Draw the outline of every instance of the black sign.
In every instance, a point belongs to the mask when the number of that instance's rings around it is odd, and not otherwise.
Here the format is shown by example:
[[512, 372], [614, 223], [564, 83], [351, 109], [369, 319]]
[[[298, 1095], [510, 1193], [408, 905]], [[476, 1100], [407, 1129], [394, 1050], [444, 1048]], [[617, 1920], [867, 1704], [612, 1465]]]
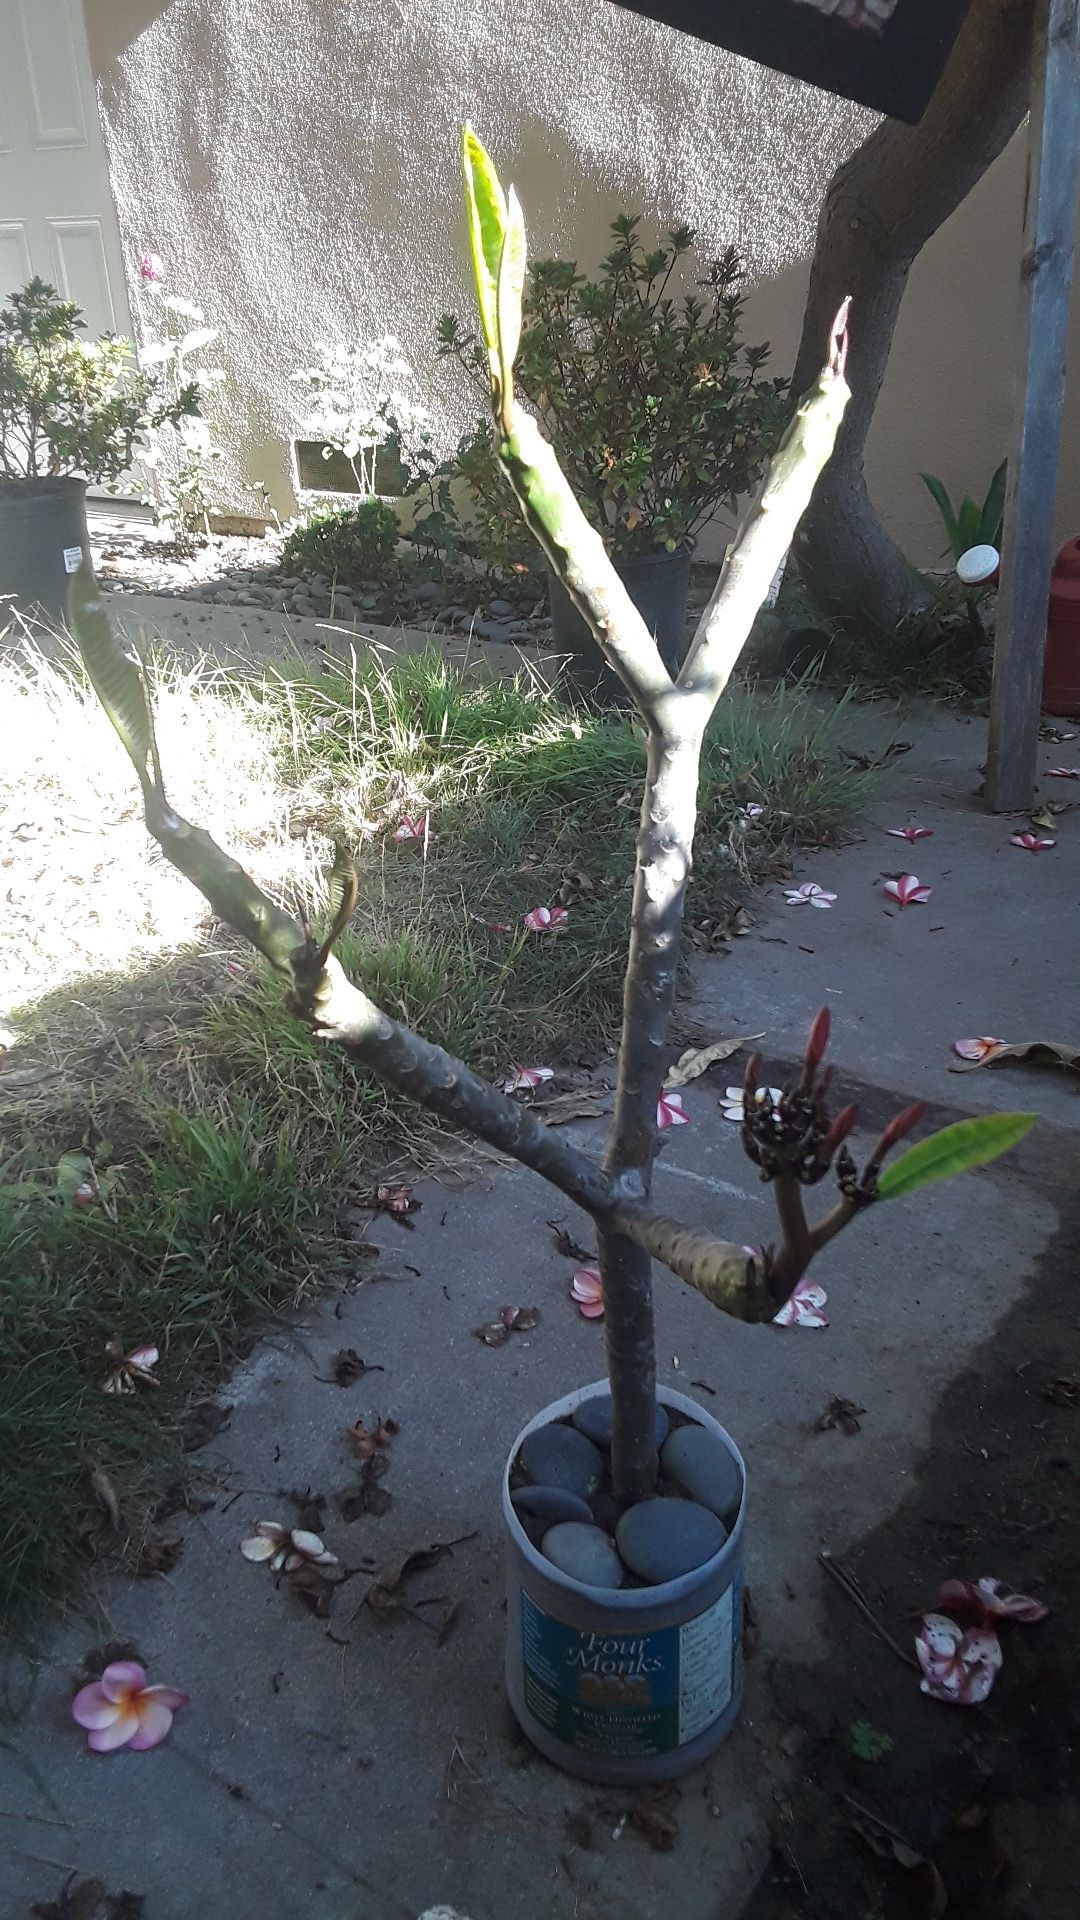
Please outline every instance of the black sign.
[[915, 123], [925, 110], [972, 0], [617, 0], [634, 11], [900, 119]]

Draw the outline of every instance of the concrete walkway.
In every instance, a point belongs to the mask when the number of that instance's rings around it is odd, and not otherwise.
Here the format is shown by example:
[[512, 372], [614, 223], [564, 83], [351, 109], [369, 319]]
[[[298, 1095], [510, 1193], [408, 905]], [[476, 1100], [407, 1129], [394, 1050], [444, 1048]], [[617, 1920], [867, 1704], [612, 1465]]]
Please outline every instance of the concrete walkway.
[[[818, 1647], [821, 1547], [842, 1553], [889, 1516], [917, 1476], [935, 1404], [1017, 1298], [1058, 1220], [1054, 1205], [1024, 1179], [1025, 1151], [993, 1169], [875, 1212], [831, 1247], [814, 1276], [829, 1290], [829, 1330], [747, 1329], [724, 1319], [664, 1273], [657, 1276], [660, 1377], [692, 1392], [731, 1429], [748, 1460], [751, 1494], [748, 1576], [762, 1630], [742, 1723], [718, 1759], [682, 1785], [675, 1850], [656, 1854], [619, 1817], [627, 1796], [595, 1793], [528, 1755], [510, 1733], [500, 1680], [504, 1620], [497, 1482], [516, 1430], [550, 1399], [602, 1373], [602, 1329], [580, 1320], [565, 1295], [573, 1264], [557, 1254], [547, 1220], [570, 1212], [525, 1171], [495, 1168], [467, 1188], [429, 1186], [413, 1235], [378, 1224], [398, 1280], [363, 1283], [259, 1348], [230, 1384], [231, 1427], [195, 1458], [213, 1478], [214, 1508], [184, 1523], [185, 1555], [170, 1578], [103, 1591], [104, 1622], [61, 1634], [0, 1745], [0, 1911], [16, 1920], [74, 1869], [146, 1894], [145, 1920], [235, 1913], [239, 1920], [409, 1920], [443, 1900], [474, 1920], [733, 1920], [764, 1867], [786, 1767], [768, 1685], [769, 1660]], [[798, 874], [838, 893], [831, 912], [786, 906], [779, 886], [759, 901], [753, 935], [698, 967], [693, 1020], [714, 1035], [768, 1031], [762, 1048], [779, 1070], [798, 1055], [809, 1015], [831, 1005], [838, 1084], [857, 1082], [870, 1126], [915, 1096], [953, 1112], [1026, 1106], [1046, 1117], [1030, 1149], [1073, 1173], [1079, 1112], [1071, 1080], [1031, 1068], [951, 1075], [949, 1043], [960, 1034], [1080, 1038], [1073, 954], [1080, 881], [1080, 831], [1067, 815], [1055, 851], [1037, 857], [1008, 846], [1011, 822], [985, 816], [973, 796], [984, 738], [980, 723], [940, 714], [919, 725], [852, 847], [806, 860]], [[409, 1591], [460, 1599], [463, 1611], [444, 1645], [415, 1617], [379, 1624], [362, 1605], [363, 1578], [345, 1585], [329, 1624], [313, 1618], [238, 1552], [254, 1521], [289, 1514], [279, 1490], [308, 1487], [330, 1496], [354, 1476], [345, 1426], [375, 1409], [401, 1422], [386, 1480], [391, 1511], [346, 1527], [329, 1508], [326, 1538], [349, 1566], [470, 1535]], [[668, 1135], [656, 1188], [664, 1207], [728, 1236], [770, 1238], [771, 1210], [717, 1104], [724, 1068], [685, 1093], [692, 1124]], [[85, 1649], [106, 1638], [134, 1641], [156, 1679], [191, 1692], [168, 1744], [148, 1755], [89, 1756], [66, 1711]], [[540, 1327], [489, 1351], [469, 1331], [505, 1302], [540, 1306]], [[912, 869], [935, 888], [929, 906], [885, 911], [881, 869]], [[853, 1439], [810, 1431], [831, 1393], [855, 1398], [869, 1413]], [[335, 1350], [350, 1346], [384, 1370], [345, 1390], [319, 1380]], [[881, 831], [912, 818], [935, 832], [913, 848]], [[1043, 766], [1080, 759], [1072, 744], [1043, 750]], [[569, 1832], [566, 1813], [584, 1807], [590, 1818]], [[1068, 782], [1048, 782], [1049, 798], [1071, 798]]]

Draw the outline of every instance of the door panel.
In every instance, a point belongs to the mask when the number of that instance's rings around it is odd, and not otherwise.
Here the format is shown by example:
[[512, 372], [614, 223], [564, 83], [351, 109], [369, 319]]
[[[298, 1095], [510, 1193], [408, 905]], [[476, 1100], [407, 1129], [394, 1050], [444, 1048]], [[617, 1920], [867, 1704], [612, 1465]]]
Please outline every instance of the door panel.
[[107, 331], [131, 332], [122, 253], [90, 67], [81, 0], [0, 0], [0, 303], [35, 273], [83, 308], [89, 338]]

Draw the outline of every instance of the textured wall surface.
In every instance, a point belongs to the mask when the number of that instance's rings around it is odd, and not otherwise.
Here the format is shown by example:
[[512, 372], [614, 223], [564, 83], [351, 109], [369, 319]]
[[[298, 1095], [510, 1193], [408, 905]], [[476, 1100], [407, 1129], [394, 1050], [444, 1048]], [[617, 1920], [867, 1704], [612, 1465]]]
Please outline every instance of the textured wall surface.
[[[703, 251], [734, 241], [747, 254], [753, 285], [748, 337], [772, 339], [778, 371], [793, 360], [819, 194], [835, 164], [873, 122], [863, 110], [594, 0], [317, 0], [86, 0], [87, 21], [119, 219], [129, 262], [148, 246], [164, 255], [173, 289], [199, 301], [222, 333], [219, 357], [231, 380], [217, 423], [235, 505], [244, 505], [243, 479], [265, 480], [281, 510], [291, 510], [288, 444], [303, 428], [302, 403], [288, 376], [318, 341], [397, 333], [448, 429], [474, 410], [446, 368], [435, 365], [431, 330], [447, 307], [471, 316], [457, 167], [460, 122], [470, 117], [523, 197], [533, 254], [558, 251], [595, 263], [615, 212], [638, 209], [660, 224], [685, 220], [697, 227]], [[950, 484], [982, 489], [1005, 450], [1012, 388], [1011, 356], [1024, 158], [1018, 140], [917, 264], [867, 460], [871, 484], [893, 530], [924, 561], [941, 544], [917, 472], [938, 471]], [[1080, 520], [1080, 457], [1067, 421], [1062, 524]]]

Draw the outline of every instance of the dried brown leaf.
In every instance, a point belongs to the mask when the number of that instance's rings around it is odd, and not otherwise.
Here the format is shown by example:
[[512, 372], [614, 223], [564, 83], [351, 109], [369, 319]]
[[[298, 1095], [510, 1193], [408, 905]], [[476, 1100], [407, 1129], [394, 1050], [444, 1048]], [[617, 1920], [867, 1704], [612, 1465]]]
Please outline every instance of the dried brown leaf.
[[531, 1100], [528, 1104], [549, 1126], [562, 1125], [578, 1119], [591, 1118], [610, 1111], [613, 1101], [613, 1089], [605, 1083], [591, 1083], [575, 1089], [551, 1095], [546, 1098]]
[[674, 1066], [669, 1070], [664, 1083], [665, 1089], [672, 1090], [682, 1087], [703, 1074], [713, 1065], [729, 1058], [742, 1047], [765, 1037], [764, 1031], [751, 1035], [722, 1039], [700, 1048], [692, 1048], [682, 1054]]
[[146, 1897], [123, 1889], [119, 1894], [107, 1896], [107, 1905], [109, 1920], [141, 1920]]
[[38, 1920], [96, 1920], [106, 1896], [103, 1883], [95, 1878], [89, 1878], [76, 1882], [73, 1874], [65, 1883], [57, 1900], [35, 1904], [31, 1910]]
[[550, 1220], [546, 1223], [553, 1233], [557, 1250], [563, 1257], [575, 1260], [581, 1264], [594, 1260], [595, 1256], [583, 1247], [563, 1228], [558, 1220]]
[[628, 1824], [645, 1838], [654, 1851], [668, 1852], [673, 1850], [678, 1831], [675, 1809], [680, 1797], [680, 1790], [674, 1782], [666, 1782], [656, 1787], [644, 1790], [636, 1795], [627, 1812]]
[[118, 1497], [112, 1481], [100, 1464], [95, 1461], [90, 1464], [89, 1480], [91, 1488], [106, 1516], [110, 1530], [117, 1531], [120, 1526], [120, 1509]]
[[367, 1363], [353, 1347], [339, 1349], [331, 1363], [329, 1378], [338, 1386], [346, 1387], [354, 1383], [371, 1371], [385, 1371], [383, 1367], [376, 1363]]
[[295, 1527], [321, 1535], [325, 1522], [325, 1496], [314, 1494], [310, 1487], [303, 1490], [295, 1489], [287, 1491], [286, 1497], [294, 1508]]
[[861, 1423], [860, 1416], [865, 1415], [866, 1409], [851, 1400], [834, 1394], [814, 1423], [814, 1431], [823, 1432], [837, 1429], [850, 1436], [860, 1431]]
[[492, 1322], [484, 1323], [473, 1328], [472, 1332], [481, 1342], [490, 1347], [497, 1347], [506, 1343], [509, 1339], [510, 1327], [500, 1320]]
[[303, 1605], [318, 1618], [327, 1619], [332, 1611], [334, 1587], [313, 1564], [306, 1563], [288, 1575], [288, 1582], [293, 1592]]
[[182, 1537], [178, 1534], [159, 1533], [148, 1537], [141, 1545], [134, 1567], [136, 1577], [149, 1577], [169, 1574], [174, 1570], [182, 1555], [184, 1544]]
[[232, 1405], [208, 1399], [196, 1403], [190, 1410], [182, 1431], [182, 1444], [184, 1451], [195, 1451], [207, 1444], [211, 1439], [228, 1426], [233, 1409]]
[[1080, 1046], [1048, 1040], [1036, 1040], [1019, 1043], [1000, 1043], [980, 1060], [967, 1060], [957, 1059], [950, 1064], [950, 1072], [969, 1072], [985, 1066], [991, 1066], [1004, 1059], [1028, 1059], [1034, 1064], [1058, 1065], [1073, 1070], [1080, 1069]]
[[386, 1447], [400, 1431], [399, 1423], [389, 1416], [382, 1419], [377, 1414], [373, 1418], [374, 1424], [369, 1428], [363, 1419], [359, 1419], [346, 1430], [352, 1440], [355, 1456], [366, 1461], [375, 1453], [376, 1449]]

